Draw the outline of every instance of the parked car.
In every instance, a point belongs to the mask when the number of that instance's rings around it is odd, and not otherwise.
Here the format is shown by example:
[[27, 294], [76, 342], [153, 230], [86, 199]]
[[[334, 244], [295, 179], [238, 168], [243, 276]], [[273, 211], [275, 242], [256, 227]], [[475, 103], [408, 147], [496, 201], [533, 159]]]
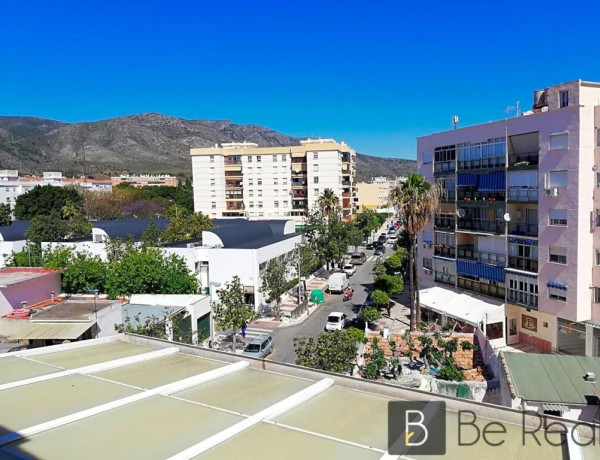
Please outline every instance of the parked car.
[[376, 244], [377, 243], [373, 241], [373, 242], [368, 243], [366, 246], [366, 248], [367, 250], [371, 250], [375, 249]]
[[242, 353], [243, 356], [247, 356], [257, 358], [263, 358], [273, 351], [273, 341], [271, 335], [260, 335], [253, 338], [246, 346]]
[[393, 234], [397, 232], [398, 228], [394, 225], [390, 226], [388, 230], [388, 234]]
[[356, 272], [356, 268], [354, 264], [350, 263], [343, 265], [343, 270], [346, 274], [349, 278], [350, 277]]
[[398, 240], [398, 236], [395, 234], [389, 236], [388, 241], [390, 244], [394, 243]]
[[333, 312], [329, 314], [324, 330], [327, 331], [334, 331], [339, 330], [339, 331], [343, 330], [346, 325], [347, 321], [347, 315], [341, 312]]
[[340, 293], [344, 292], [349, 285], [348, 278], [345, 272], [337, 272], [331, 274], [329, 278], [329, 288], [330, 292], [335, 293]]
[[381, 244], [385, 244], [387, 241], [387, 237], [384, 235], [380, 235], [378, 239], [378, 243]]
[[364, 252], [358, 252], [351, 255], [351, 263], [354, 265], [361, 265], [365, 263], [367, 258]]
[[379, 256], [384, 255], [386, 250], [384, 245], [382, 243], [380, 246], [379, 244], [375, 250], [374, 255]]

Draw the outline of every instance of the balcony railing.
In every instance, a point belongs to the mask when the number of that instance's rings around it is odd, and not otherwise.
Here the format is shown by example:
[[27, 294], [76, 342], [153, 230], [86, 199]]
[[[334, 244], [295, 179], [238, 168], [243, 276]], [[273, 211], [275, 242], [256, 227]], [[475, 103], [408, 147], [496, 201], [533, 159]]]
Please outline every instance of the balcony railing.
[[454, 173], [456, 169], [456, 164], [455, 160], [451, 160], [449, 161], [436, 161], [434, 164], [434, 174], [445, 174]]
[[451, 258], [455, 258], [456, 252], [455, 248], [451, 246], [435, 245], [434, 250], [434, 255]]
[[457, 228], [463, 230], [475, 231], [479, 231], [498, 234], [504, 234], [505, 230], [505, 226], [503, 221], [497, 220], [475, 219], [459, 219], [457, 223]]
[[226, 159], [225, 161], [225, 165], [241, 165], [242, 163], [241, 159]]
[[523, 306], [529, 308], [538, 309], [538, 295], [524, 292], [511, 290], [509, 289], [507, 293], [507, 302]]
[[239, 200], [243, 199], [243, 195], [242, 193], [226, 192], [225, 197], [225, 198], [229, 200], [232, 199], [239, 199]]
[[508, 189], [508, 201], [512, 202], [529, 203], [534, 203], [538, 202], [538, 188], [531, 188], [513, 187]]
[[484, 264], [497, 266], [504, 267], [506, 266], [506, 255], [502, 254], [495, 253], [483, 251], [476, 251], [472, 245], [458, 245], [458, 258], [463, 259], [476, 261]]
[[229, 210], [238, 210], [240, 211], [244, 209], [244, 204], [242, 203], [233, 203], [230, 202], [226, 203], [226, 209]]
[[293, 198], [300, 199], [306, 199], [307, 197], [307, 192], [302, 190], [293, 190], [292, 194]]
[[492, 168], [505, 168], [506, 160], [504, 156], [498, 156], [496, 157], [478, 158], [470, 159], [458, 160], [457, 164], [457, 168], [459, 171], [466, 170], [489, 169]]
[[434, 222], [434, 227], [438, 229], [450, 230], [454, 230], [456, 221], [454, 217], [455, 216], [436, 216]]
[[515, 153], [509, 154], [509, 158], [508, 169], [534, 169], [538, 167], [539, 163], [539, 152], [531, 152], [529, 153]]
[[453, 286], [457, 285], [456, 284], [456, 275], [447, 273], [440, 272], [436, 271], [435, 274], [435, 281]]
[[243, 187], [243, 183], [240, 181], [226, 181], [225, 187], [227, 188], [225, 189], [232, 188], [241, 188]]
[[241, 169], [238, 171], [225, 171], [224, 175], [226, 176], [224, 177], [239, 177], [243, 176], [243, 173]]
[[493, 284], [483, 283], [478, 281], [465, 278], [458, 276], [458, 287], [464, 289], [474, 292], [504, 300], [505, 298], [505, 290], [504, 286], [497, 285]]
[[352, 183], [348, 180], [343, 180], [342, 182], [342, 186], [350, 186], [351, 184]]
[[456, 198], [456, 190], [453, 190], [443, 189], [441, 195], [440, 200], [441, 198], [441, 202], [454, 202]]
[[534, 236], [538, 236], [539, 228], [537, 224], [515, 223], [509, 223], [508, 228], [508, 233], [513, 235]]
[[291, 161], [292, 164], [302, 163], [306, 164], [306, 158], [304, 157], [301, 157], [297, 158], [292, 158]]
[[298, 179], [296, 180], [292, 180], [292, 184], [291, 182], [292, 187], [306, 187], [307, 185], [307, 180], [305, 179]]
[[496, 201], [505, 201], [505, 191], [475, 191], [460, 189], [459, 187], [458, 192], [458, 201], [489, 201], [491, 202]]
[[537, 273], [538, 271], [538, 260], [533, 258], [513, 256], [509, 256], [509, 260], [508, 267], [511, 268]]

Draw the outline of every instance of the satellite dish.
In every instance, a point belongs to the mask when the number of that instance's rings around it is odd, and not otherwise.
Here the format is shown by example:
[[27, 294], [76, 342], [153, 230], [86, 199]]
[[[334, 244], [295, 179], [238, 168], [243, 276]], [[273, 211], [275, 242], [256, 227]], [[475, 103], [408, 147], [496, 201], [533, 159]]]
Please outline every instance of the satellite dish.
[[509, 213], [505, 213], [503, 217], [506, 222], [510, 222], [511, 221], [511, 217]]
[[459, 218], [463, 218], [465, 215], [465, 210], [461, 208], [457, 209], [456, 213]]

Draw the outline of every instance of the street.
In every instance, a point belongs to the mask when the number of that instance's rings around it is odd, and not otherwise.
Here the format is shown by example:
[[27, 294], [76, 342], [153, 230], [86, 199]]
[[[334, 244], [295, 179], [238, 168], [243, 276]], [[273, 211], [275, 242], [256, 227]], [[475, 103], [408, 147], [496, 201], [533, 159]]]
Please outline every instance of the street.
[[[362, 265], [357, 265], [356, 273], [350, 278], [350, 285], [354, 290], [354, 294], [351, 300], [343, 302], [341, 294], [334, 294], [326, 298], [325, 302], [302, 323], [294, 326], [276, 328], [272, 333], [274, 344], [274, 352], [267, 358], [276, 361], [295, 364], [296, 356], [293, 346], [293, 337], [316, 337], [319, 333], [324, 332], [324, 327], [329, 313], [336, 311], [344, 313], [351, 319], [357, 316], [360, 307], [366, 299], [367, 291], [372, 289], [373, 277], [371, 273], [376, 258], [373, 254], [374, 250], [367, 250], [361, 247], [358, 251], [364, 251], [367, 256], [367, 261]], [[391, 255], [393, 250], [392, 246], [386, 245], [386, 252], [385, 257]]]

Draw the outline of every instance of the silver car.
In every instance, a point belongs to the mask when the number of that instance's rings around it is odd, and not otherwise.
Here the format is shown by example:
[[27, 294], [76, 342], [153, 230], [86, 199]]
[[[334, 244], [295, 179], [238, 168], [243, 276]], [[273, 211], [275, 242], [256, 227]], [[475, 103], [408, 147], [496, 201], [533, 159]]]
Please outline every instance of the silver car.
[[273, 346], [273, 341], [271, 335], [260, 335], [253, 338], [250, 343], [246, 346], [241, 355], [256, 358], [263, 358], [272, 352]]

